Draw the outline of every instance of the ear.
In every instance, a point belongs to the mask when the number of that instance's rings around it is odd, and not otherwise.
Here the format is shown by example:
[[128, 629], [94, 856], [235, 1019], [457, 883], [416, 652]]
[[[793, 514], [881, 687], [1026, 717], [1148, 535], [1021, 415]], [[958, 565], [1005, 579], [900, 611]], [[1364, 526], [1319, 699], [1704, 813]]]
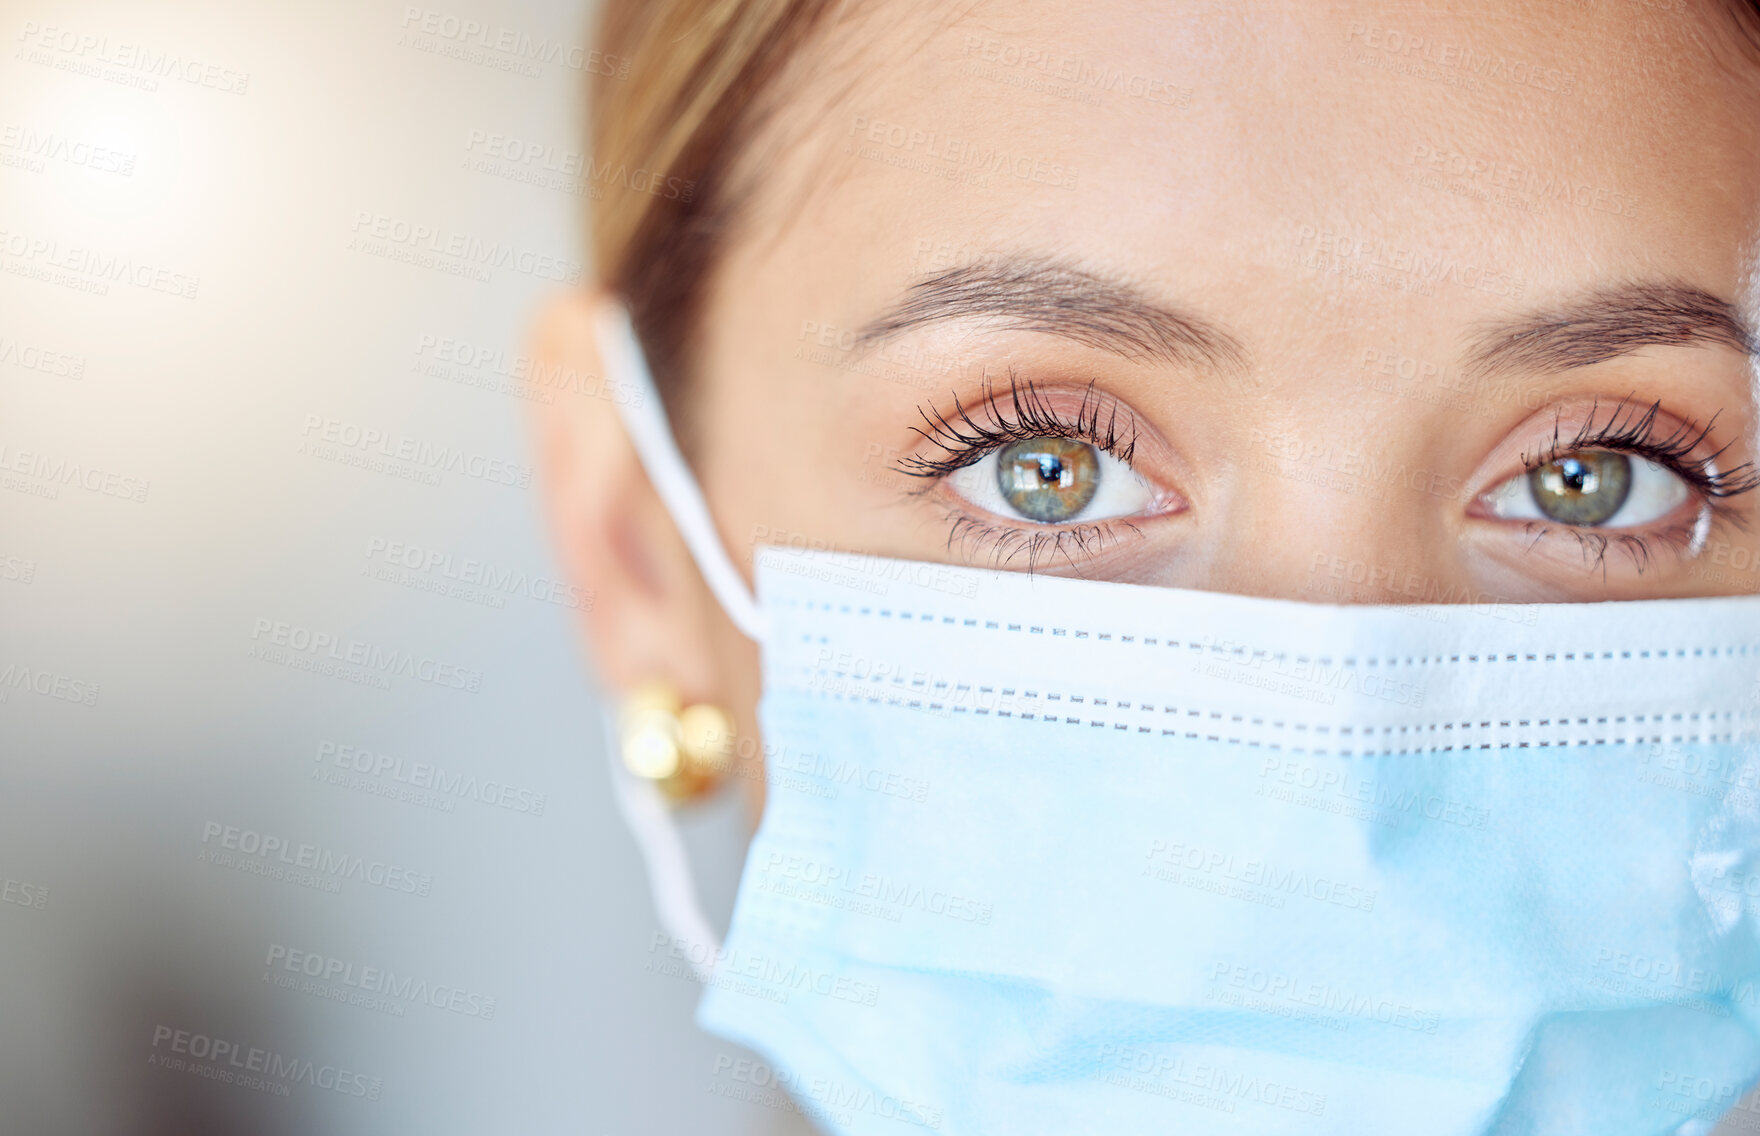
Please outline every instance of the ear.
[[556, 297], [540, 314], [531, 338], [534, 375], [558, 375], [552, 403], [534, 402], [540, 474], [553, 541], [565, 571], [581, 592], [580, 625], [603, 683], [621, 693], [642, 682], [658, 680], [673, 684], [689, 703], [719, 697], [711, 628], [719, 612], [668, 512], [651, 486], [622, 425], [614, 398], [629, 396], [605, 380], [593, 318], [605, 294], [583, 290]]

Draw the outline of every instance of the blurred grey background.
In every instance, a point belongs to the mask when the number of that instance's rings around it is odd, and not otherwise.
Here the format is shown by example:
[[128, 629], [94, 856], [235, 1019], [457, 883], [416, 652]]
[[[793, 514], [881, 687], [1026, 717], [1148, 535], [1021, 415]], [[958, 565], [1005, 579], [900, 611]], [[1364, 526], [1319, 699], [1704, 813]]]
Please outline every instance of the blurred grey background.
[[[22, 1133], [736, 1133], [805, 1131], [784, 1100], [726, 1076], [731, 1050], [691, 1024], [699, 986], [658, 953], [643, 866], [609, 798], [598, 698], [574, 631], [583, 594], [558, 580], [543, 531], [527, 425], [532, 400], [606, 395], [596, 376], [533, 376], [521, 342], [540, 299], [581, 273], [580, 212], [591, 195], [628, 190], [587, 163], [581, 127], [591, 10], [571, 0], [238, 3], [0, 1], [0, 1057], [0, 1130]], [[686, 826], [713, 919], [726, 926], [746, 832], [732, 799], [692, 813]]]

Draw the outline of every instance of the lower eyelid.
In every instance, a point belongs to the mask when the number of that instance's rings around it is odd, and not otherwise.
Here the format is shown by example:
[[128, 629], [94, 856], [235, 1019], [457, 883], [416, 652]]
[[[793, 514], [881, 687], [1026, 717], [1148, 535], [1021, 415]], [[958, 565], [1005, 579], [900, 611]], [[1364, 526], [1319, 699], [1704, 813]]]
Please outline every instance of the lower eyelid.
[[950, 505], [949, 547], [973, 558], [987, 551], [992, 568], [1015, 569], [1021, 557], [1025, 557], [1024, 569], [1030, 574], [1056, 560], [1075, 568], [1108, 550], [1124, 538], [1126, 530], [1136, 534], [1136, 529], [1128, 520], [1121, 522], [1103, 521], [1062, 526], [1006, 523], [997, 518], [973, 516]]

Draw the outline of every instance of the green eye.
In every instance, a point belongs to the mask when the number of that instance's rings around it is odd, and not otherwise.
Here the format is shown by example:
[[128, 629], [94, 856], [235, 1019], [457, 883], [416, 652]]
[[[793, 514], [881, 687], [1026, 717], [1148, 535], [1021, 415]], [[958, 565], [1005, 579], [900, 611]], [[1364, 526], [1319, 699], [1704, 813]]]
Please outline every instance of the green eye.
[[1580, 526], [1598, 526], [1615, 516], [1626, 501], [1632, 486], [1632, 462], [1626, 454], [1607, 451], [1584, 451], [1560, 456], [1530, 471], [1528, 481], [1534, 504], [1544, 516], [1561, 523]]
[[1004, 500], [1024, 518], [1043, 523], [1061, 523], [1079, 515], [1091, 502], [1100, 486], [1100, 465], [1095, 447], [1077, 440], [1065, 438], [1036, 438], [1011, 443], [997, 451], [996, 484]]

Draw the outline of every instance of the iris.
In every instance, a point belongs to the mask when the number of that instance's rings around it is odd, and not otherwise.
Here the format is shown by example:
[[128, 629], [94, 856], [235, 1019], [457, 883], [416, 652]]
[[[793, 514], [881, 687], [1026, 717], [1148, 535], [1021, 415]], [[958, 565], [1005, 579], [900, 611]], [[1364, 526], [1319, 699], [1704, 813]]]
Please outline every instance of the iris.
[[1096, 448], [1073, 438], [1030, 438], [1009, 444], [999, 450], [996, 471], [998, 488], [1005, 500], [1025, 518], [1043, 523], [1060, 523], [1079, 515], [1093, 499], [1101, 481]]
[[1546, 517], [1565, 524], [1591, 526], [1603, 524], [1617, 513], [1628, 497], [1632, 483], [1631, 460], [1627, 455], [1608, 451], [1582, 451], [1560, 456], [1530, 471], [1528, 481], [1534, 503]]

